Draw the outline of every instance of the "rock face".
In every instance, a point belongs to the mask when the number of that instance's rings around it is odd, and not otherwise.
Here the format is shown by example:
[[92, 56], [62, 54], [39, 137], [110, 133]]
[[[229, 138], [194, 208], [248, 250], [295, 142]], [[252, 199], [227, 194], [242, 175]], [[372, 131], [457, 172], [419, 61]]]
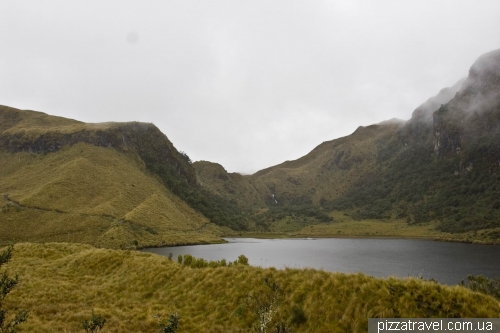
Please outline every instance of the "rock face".
[[415, 123], [422, 123], [433, 124], [433, 113], [438, 110], [441, 105], [448, 103], [451, 99], [455, 97], [456, 93], [460, 90], [463, 84], [466, 80], [466, 78], [463, 78], [453, 85], [452, 87], [444, 88], [435, 96], [430, 98], [416, 109], [413, 111], [412, 116], [408, 123], [410, 124]]
[[4, 120], [4, 128], [0, 128], [0, 146], [10, 152], [19, 152], [23, 151], [36, 154], [56, 152], [66, 146], [72, 146], [78, 143], [86, 143], [101, 147], [109, 147], [125, 152], [132, 150], [138, 153], [141, 158], [174, 167], [179, 175], [185, 178], [188, 183], [196, 184], [196, 174], [186, 158], [178, 152], [169, 139], [153, 124], [136, 122], [124, 123], [110, 123], [88, 124], [68, 119], [50, 116], [42, 112], [28, 111], [21, 111], [16, 109], [0, 106], [0, 119]]
[[[496, 50], [479, 57], [470, 69], [468, 78], [464, 82], [461, 89], [450, 102], [440, 107], [433, 115], [433, 132], [434, 151], [437, 157], [442, 158], [462, 154], [464, 150], [471, 150], [474, 141], [481, 137], [491, 134], [498, 129], [500, 122], [500, 50]], [[468, 166], [468, 162], [463, 164]]]

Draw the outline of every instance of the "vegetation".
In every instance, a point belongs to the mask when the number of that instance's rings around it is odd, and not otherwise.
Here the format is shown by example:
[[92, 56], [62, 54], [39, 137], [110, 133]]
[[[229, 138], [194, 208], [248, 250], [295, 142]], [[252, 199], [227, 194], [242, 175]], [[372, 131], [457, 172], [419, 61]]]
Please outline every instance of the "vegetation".
[[99, 147], [83, 143], [79, 143], [69, 147], [63, 148], [56, 153], [45, 154], [32, 154], [25, 152], [9, 153], [0, 151], [0, 208], [0, 243], [6, 244], [13, 240], [39, 242], [55, 241], [64, 242], [81, 242], [103, 247], [119, 248], [220, 242], [221, 231], [205, 217], [194, 210], [164, 187], [161, 182], [150, 175], [138, 157], [130, 152], [127, 156], [111, 148]]
[[[159, 176], [165, 186], [194, 209], [202, 213], [212, 222], [222, 226], [230, 227], [235, 230], [244, 230], [248, 229], [248, 222], [242, 213], [241, 208], [233, 201], [227, 200], [223, 197], [212, 193], [197, 184], [189, 184], [183, 177], [179, 177], [179, 173], [176, 165], [165, 164], [159, 161], [145, 151], [140, 156], [150, 171]], [[188, 155], [183, 153], [184, 158], [190, 162]]]
[[[234, 232], [277, 232], [290, 234], [311, 233], [308, 226], [328, 225], [342, 223], [348, 219], [333, 220], [337, 212], [346, 213], [356, 221], [404, 221], [418, 230], [424, 223], [445, 233], [461, 233], [457, 236], [446, 236], [441, 239], [471, 239], [491, 243], [498, 242], [500, 233], [500, 192], [496, 154], [500, 148], [500, 128], [492, 126], [481, 135], [477, 134], [484, 125], [480, 117], [470, 123], [476, 134], [467, 136], [466, 149], [459, 155], [436, 158], [433, 150], [432, 125], [391, 123], [361, 127], [350, 136], [323, 143], [302, 158], [260, 171], [249, 177], [228, 173], [218, 164], [206, 162], [192, 163], [186, 152], [178, 152], [169, 140], [152, 124], [130, 123], [88, 124], [38, 113], [0, 107], [1, 128], [0, 141], [6, 148], [0, 150], [0, 213], [6, 222], [0, 224], [0, 244], [7, 244], [10, 240], [43, 242], [50, 241], [82, 242], [97, 246], [121, 248], [220, 242], [220, 236]], [[494, 125], [496, 111], [484, 116]], [[445, 117], [449, 112], [443, 108], [439, 114]]]
[[276, 322], [274, 318], [280, 307], [284, 297], [284, 293], [277, 283], [266, 277], [264, 280], [264, 284], [256, 290], [247, 296], [246, 303], [257, 319], [257, 330], [262, 333], [267, 333], [269, 328], [273, 327], [280, 332], [282, 327], [286, 330], [286, 324], [282, 325], [280, 321]]
[[306, 269], [267, 269], [242, 265], [219, 267], [192, 268], [153, 254], [122, 250], [98, 249], [82, 244], [55, 243], [51, 244], [16, 244], [14, 250], [16, 254], [8, 264], [10, 271], [19, 272], [19, 284], [4, 301], [4, 309], [16, 312], [20, 307], [30, 311], [30, 319], [21, 326], [23, 332], [76, 332], [82, 330], [82, 318], [88, 318], [88, 309], [92, 308], [106, 319], [105, 330], [111, 332], [157, 332], [159, 328], [155, 313], [177, 313], [183, 316], [178, 332], [249, 332], [256, 322], [255, 313], [246, 302], [248, 295], [255, 295], [258, 290], [271, 290], [262, 281], [275, 282], [283, 292], [282, 302], [274, 318], [278, 322], [284, 321], [287, 328], [302, 332], [367, 332], [367, 317], [497, 317], [500, 310], [498, 300], [459, 286], [445, 286], [432, 282], [412, 278], [402, 279], [392, 278], [380, 279], [360, 274], [345, 274]]
[[465, 286], [470, 289], [474, 291], [480, 292], [485, 294], [490, 295], [500, 300], [500, 278], [491, 279], [487, 277], [480, 275], [476, 276], [472, 275], [468, 275], [467, 279], [467, 283], [461, 282], [461, 285]]
[[[15, 288], [19, 281], [17, 275], [13, 278], [9, 277], [8, 273], [4, 270], [0, 275], [0, 333], [13, 333], [17, 332], [18, 325], [26, 321], [28, 316], [28, 311], [24, 310], [19, 310], [15, 316], [12, 319], [8, 320], [7, 310], [4, 309], [3, 306], [4, 301], [7, 295]], [[11, 260], [13, 248], [14, 247], [10, 246], [0, 254], [0, 268]]]
[[208, 261], [202, 258], [196, 258], [190, 254], [186, 254], [183, 258], [180, 254], [178, 257], [178, 263], [188, 267], [195, 268], [204, 268], [208, 267], [212, 268], [223, 267], [241, 264], [242, 265], [248, 265], [248, 259], [245, 255], [240, 255], [235, 261], [227, 263], [225, 259], [218, 261], [214, 261], [212, 260]]
[[[308, 225], [312, 225], [320, 223], [327, 223], [333, 221], [330, 215], [329, 215], [318, 207], [313, 205], [310, 200], [305, 200], [305, 202], [298, 204], [271, 206], [266, 212], [256, 215], [254, 218], [256, 222], [256, 226], [261, 228], [264, 230], [273, 230], [277, 231], [280, 229], [286, 231], [296, 231]], [[279, 222], [285, 220], [284, 224], [288, 224], [288, 227], [284, 226], [277, 228]]]
[[[476, 231], [484, 229], [494, 229], [500, 227], [500, 200], [499, 174], [489, 173], [479, 163], [469, 171], [465, 170], [461, 171], [456, 167], [460, 165], [459, 158], [436, 159], [428, 142], [416, 144], [410, 148], [403, 148], [399, 151], [396, 145], [392, 146], [394, 158], [386, 165], [383, 172], [368, 174], [355, 186], [341, 197], [331, 201], [323, 200], [322, 205], [327, 210], [353, 210], [353, 216], [360, 220], [367, 219], [387, 219], [392, 217], [405, 218], [409, 224], [417, 224], [425, 222], [439, 221], [438, 229], [448, 232], [459, 232]], [[499, 235], [487, 233], [485, 239], [495, 240]], [[472, 155], [477, 153], [477, 147], [471, 147]]]
[[96, 315], [92, 309], [91, 318], [87, 319], [82, 322], [83, 329], [84, 329], [86, 333], [100, 333], [106, 322], [106, 319], [100, 315]]
[[171, 313], [167, 321], [163, 320], [159, 314], [154, 316], [154, 317], [158, 319], [159, 324], [159, 332], [162, 333], [175, 333], [179, 327], [181, 317], [176, 313]]

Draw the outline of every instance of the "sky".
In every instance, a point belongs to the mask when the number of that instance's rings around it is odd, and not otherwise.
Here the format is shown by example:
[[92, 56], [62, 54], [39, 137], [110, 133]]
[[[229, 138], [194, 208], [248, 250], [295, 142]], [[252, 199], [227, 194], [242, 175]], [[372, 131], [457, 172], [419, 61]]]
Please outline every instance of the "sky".
[[252, 173], [264, 168], [301, 157], [323, 142], [348, 135], [357, 128], [393, 118], [409, 119], [413, 110], [430, 97], [466, 76], [470, 67], [480, 55], [500, 47], [500, 1], [496, 0], [322, 0], [182, 1], [93, 1], [0, 0], [0, 104], [22, 109], [28, 109], [87, 122], [134, 121], [154, 123], [173, 143], [176, 148], [187, 153], [193, 161], [204, 160], [220, 163], [230, 172]]

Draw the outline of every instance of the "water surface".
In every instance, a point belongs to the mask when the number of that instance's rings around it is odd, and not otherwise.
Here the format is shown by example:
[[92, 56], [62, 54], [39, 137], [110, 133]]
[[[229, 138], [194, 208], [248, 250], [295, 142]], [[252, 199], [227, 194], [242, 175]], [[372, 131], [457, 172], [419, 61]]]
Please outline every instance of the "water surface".
[[469, 274], [500, 277], [500, 246], [443, 242], [415, 239], [349, 238], [309, 239], [264, 239], [242, 238], [225, 238], [229, 243], [223, 244], [152, 248], [142, 250], [167, 256], [172, 253], [175, 260], [179, 254], [189, 254], [209, 260], [225, 260], [234, 261], [241, 253], [248, 257], [251, 265], [265, 267], [313, 268], [348, 273], [362, 272], [366, 274], [378, 277], [399, 276], [397, 277], [420, 276], [426, 279], [434, 278], [444, 284], [457, 284]]

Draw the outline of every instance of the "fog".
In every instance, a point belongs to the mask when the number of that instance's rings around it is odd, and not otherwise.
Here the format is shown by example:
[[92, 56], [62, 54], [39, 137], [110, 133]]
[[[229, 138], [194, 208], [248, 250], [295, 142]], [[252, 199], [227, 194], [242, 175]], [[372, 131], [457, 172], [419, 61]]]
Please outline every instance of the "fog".
[[256, 1], [246, 2], [224, 1], [0, 1], [0, 104], [91, 122], [118, 121], [140, 121], [153, 123], [165, 133], [178, 149], [184, 151], [194, 160], [207, 160], [220, 163], [230, 172], [251, 173], [263, 168], [302, 156], [322, 142], [350, 134], [360, 125], [364, 126], [393, 118], [409, 119], [413, 110], [432, 96], [466, 76], [470, 67], [479, 56], [500, 46], [498, 41], [500, 2], [495, 0], [455, 1], [387, 1], [375, 0], [353, 1]]

